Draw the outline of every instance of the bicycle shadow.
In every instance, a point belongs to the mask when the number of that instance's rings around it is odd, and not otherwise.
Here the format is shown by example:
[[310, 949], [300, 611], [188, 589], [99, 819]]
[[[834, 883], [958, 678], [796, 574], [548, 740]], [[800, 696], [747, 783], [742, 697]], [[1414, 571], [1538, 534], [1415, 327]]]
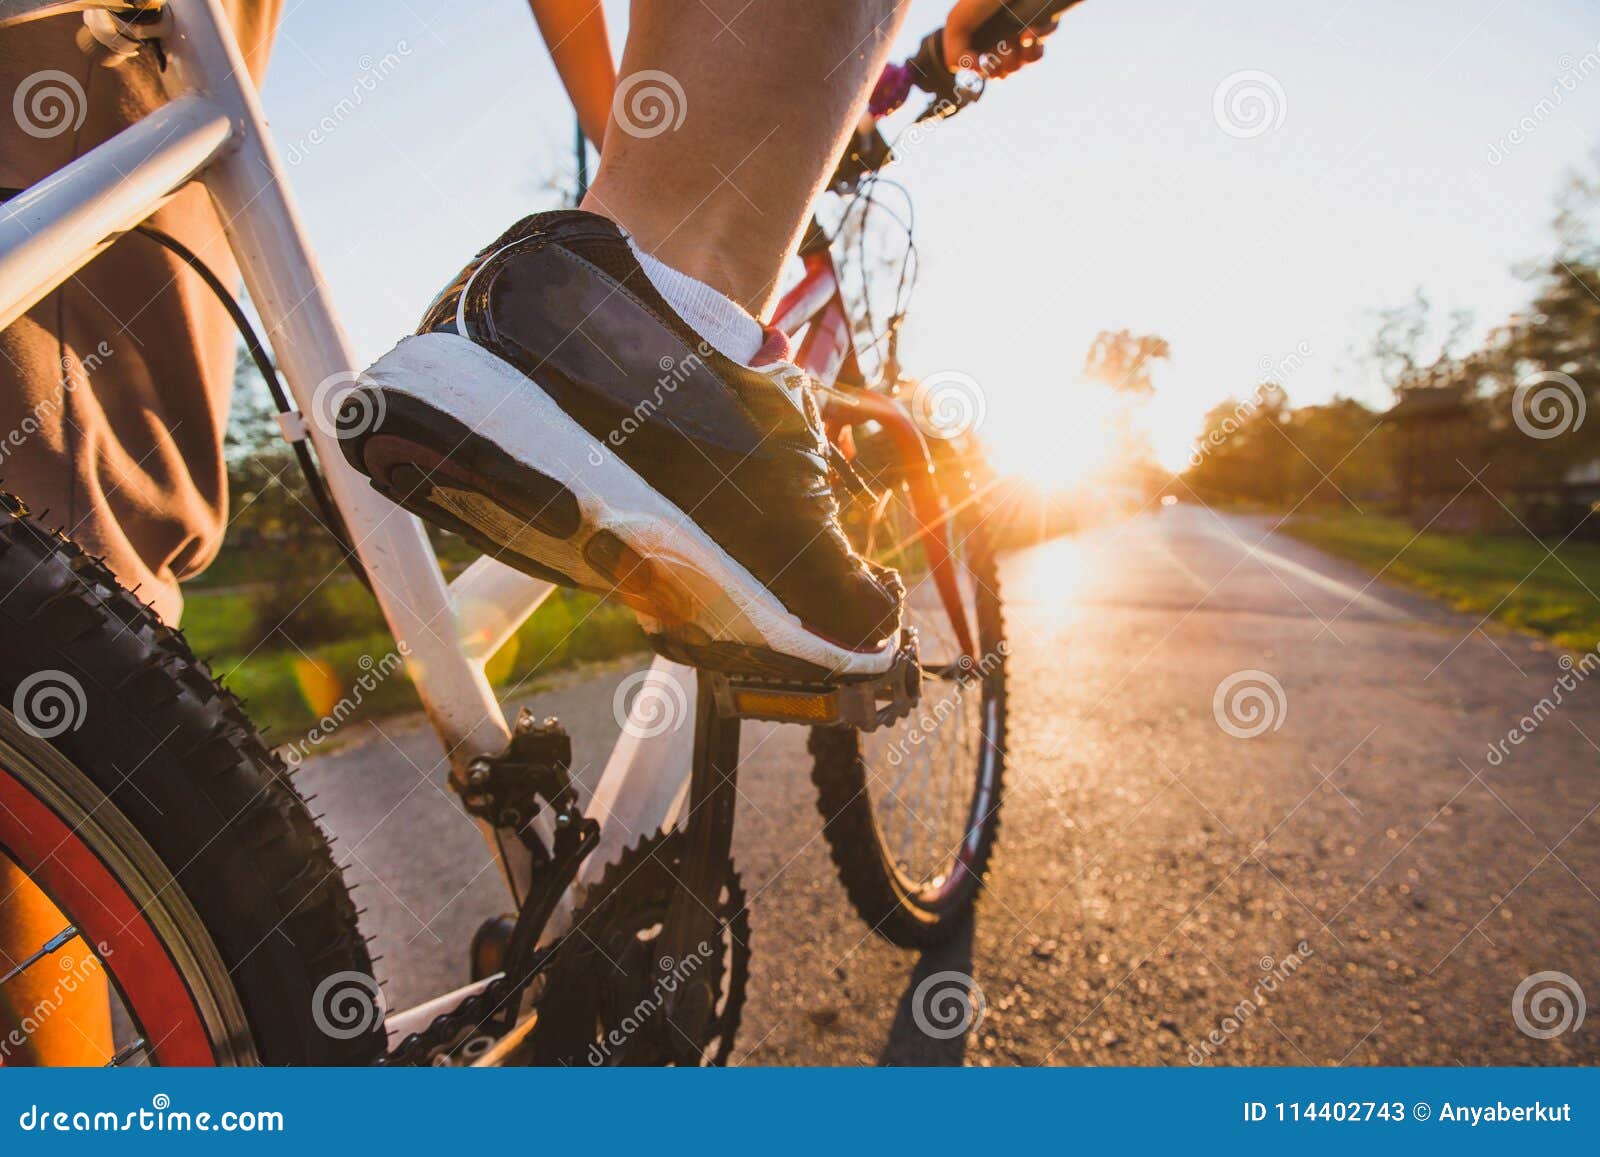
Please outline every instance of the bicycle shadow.
[[917, 1066], [942, 1067], [963, 1065], [969, 1036], [982, 1020], [972, 1013], [982, 1007], [981, 990], [973, 979], [973, 942], [975, 923], [970, 919], [950, 943], [925, 951], [911, 972], [878, 1062], [883, 1066]]

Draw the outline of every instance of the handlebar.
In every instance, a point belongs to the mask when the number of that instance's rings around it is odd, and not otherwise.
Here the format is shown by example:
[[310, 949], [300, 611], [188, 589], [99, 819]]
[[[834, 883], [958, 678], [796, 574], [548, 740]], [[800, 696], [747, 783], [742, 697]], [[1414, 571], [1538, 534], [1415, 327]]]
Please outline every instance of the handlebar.
[[[863, 175], [884, 169], [895, 157], [874, 124], [902, 106], [915, 86], [935, 98], [918, 120], [950, 116], [976, 99], [980, 91], [958, 85], [956, 75], [946, 64], [943, 27], [924, 37], [916, 53], [902, 64], [888, 64], [869, 99], [868, 116], [853, 138], [830, 181], [830, 188], [842, 193], [855, 189]], [[981, 54], [1010, 51], [1010, 43], [1029, 31], [1039, 39], [1050, 34], [1064, 13], [1083, 0], [1008, 0], [1001, 10], [975, 30], [970, 43]], [[979, 62], [962, 62], [964, 68]]]
[[[1030, 30], [1042, 37], [1051, 33], [1063, 14], [1083, 0], [1009, 0], [1004, 6], [975, 30], [971, 39], [972, 46], [980, 55], [1007, 51], [1011, 42]], [[922, 41], [916, 54], [907, 63], [913, 83], [939, 100], [957, 100], [957, 91], [953, 73], [946, 58], [944, 43], [944, 29], [940, 28], [927, 35]], [[979, 62], [963, 60], [956, 63], [963, 68], [976, 69]]]

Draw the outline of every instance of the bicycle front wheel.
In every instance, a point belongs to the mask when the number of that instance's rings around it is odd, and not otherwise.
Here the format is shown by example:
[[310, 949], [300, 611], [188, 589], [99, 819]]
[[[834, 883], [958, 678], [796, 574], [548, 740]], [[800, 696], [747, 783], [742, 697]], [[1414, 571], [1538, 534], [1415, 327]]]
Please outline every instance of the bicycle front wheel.
[[907, 588], [906, 619], [918, 632], [924, 678], [921, 702], [908, 718], [865, 735], [851, 729], [813, 728], [810, 743], [825, 832], [842, 883], [859, 914], [882, 938], [904, 947], [927, 947], [950, 940], [970, 915], [997, 836], [1005, 762], [1007, 650], [996, 560], [982, 521], [970, 505], [952, 518], [955, 578], [976, 652], [962, 665], [962, 649], [916, 532], [918, 527], [904, 483], [890, 486], [870, 508], [851, 511], [847, 523], [858, 550], [871, 559], [899, 570]]

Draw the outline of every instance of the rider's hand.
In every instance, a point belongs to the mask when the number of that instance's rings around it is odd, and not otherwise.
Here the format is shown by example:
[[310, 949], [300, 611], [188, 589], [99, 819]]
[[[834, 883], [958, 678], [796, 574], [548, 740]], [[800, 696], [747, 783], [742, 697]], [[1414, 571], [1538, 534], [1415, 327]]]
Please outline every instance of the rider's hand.
[[1043, 54], [1042, 38], [1050, 29], [1039, 31], [1028, 30], [1014, 41], [1009, 41], [982, 56], [972, 47], [971, 39], [978, 27], [1004, 8], [1004, 0], [957, 0], [944, 24], [944, 46], [946, 63], [952, 72], [965, 69], [980, 71], [989, 77], [1004, 77], [1041, 58]]

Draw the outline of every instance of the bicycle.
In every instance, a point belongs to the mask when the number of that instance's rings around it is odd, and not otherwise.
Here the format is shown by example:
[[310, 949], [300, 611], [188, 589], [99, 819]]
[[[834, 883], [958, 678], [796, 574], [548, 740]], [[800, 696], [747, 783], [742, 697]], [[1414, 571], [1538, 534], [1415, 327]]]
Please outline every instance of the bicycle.
[[[274, 395], [324, 522], [378, 602], [452, 768], [452, 781], [502, 867], [516, 915], [487, 920], [470, 948], [473, 983], [393, 1015], [384, 1011], [355, 909], [323, 831], [241, 706], [183, 641], [94, 559], [32, 518], [20, 498], [0, 496], [0, 645], [12, 659], [0, 667], [0, 846], [68, 917], [69, 924], [0, 977], [3, 985], [80, 942], [111, 980], [122, 1026], [110, 1064], [429, 1064], [594, 1063], [725, 1063], [738, 1026], [750, 957], [748, 912], [730, 848], [741, 719], [809, 724], [820, 808], [841, 879], [861, 916], [891, 943], [923, 947], [954, 936], [970, 913], [996, 837], [1004, 767], [1006, 645], [992, 549], [984, 533], [981, 460], [970, 440], [932, 437], [912, 419], [895, 354], [897, 319], [878, 381], [862, 375], [838, 271], [816, 223], [801, 251], [807, 273], [777, 307], [777, 324], [802, 338], [798, 360], [818, 381], [829, 431], [868, 481], [846, 513], [857, 547], [906, 575], [912, 624], [893, 672], [871, 683], [795, 685], [716, 677], [656, 657], [647, 677], [685, 703], [694, 728], [625, 727], [585, 814], [569, 776], [570, 742], [556, 721], [506, 720], [483, 666], [554, 588], [484, 556], [447, 584], [420, 523], [370, 490], [338, 453], [340, 403], [360, 378], [315, 265], [247, 73], [216, 0], [0, 0], [0, 28], [46, 14], [80, 11], [100, 44], [159, 55], [167, 104], [0, 206], [0, 328], [9, 325], [105, 247], [130, 231], [176, 251], [225, 301]], [[272, 339], [272, 359], [224, 285], [177, 242], [142, 222], [166, 195], [194, 179], [209, 189], [251, 298]], [[951, 79], [935, 32], [902, 74], [937, 97], [929, 115], [950, 115], [976, 97]], [[869, 125], [839, 169], [838, 188], [858, 187], [891, 158]], [[613, 1028], [650, 997], [658, 1014], [618, 1046]], [[1025, 26], [1003, 12], [974, 43], [993, 46]], [[1052, 21], [1071, 1], [1032, 5], [1029, 24]], [[626, 967], [596, 970], [597, 953]], [[655, 833], [628, 847], [626, 832]]]

